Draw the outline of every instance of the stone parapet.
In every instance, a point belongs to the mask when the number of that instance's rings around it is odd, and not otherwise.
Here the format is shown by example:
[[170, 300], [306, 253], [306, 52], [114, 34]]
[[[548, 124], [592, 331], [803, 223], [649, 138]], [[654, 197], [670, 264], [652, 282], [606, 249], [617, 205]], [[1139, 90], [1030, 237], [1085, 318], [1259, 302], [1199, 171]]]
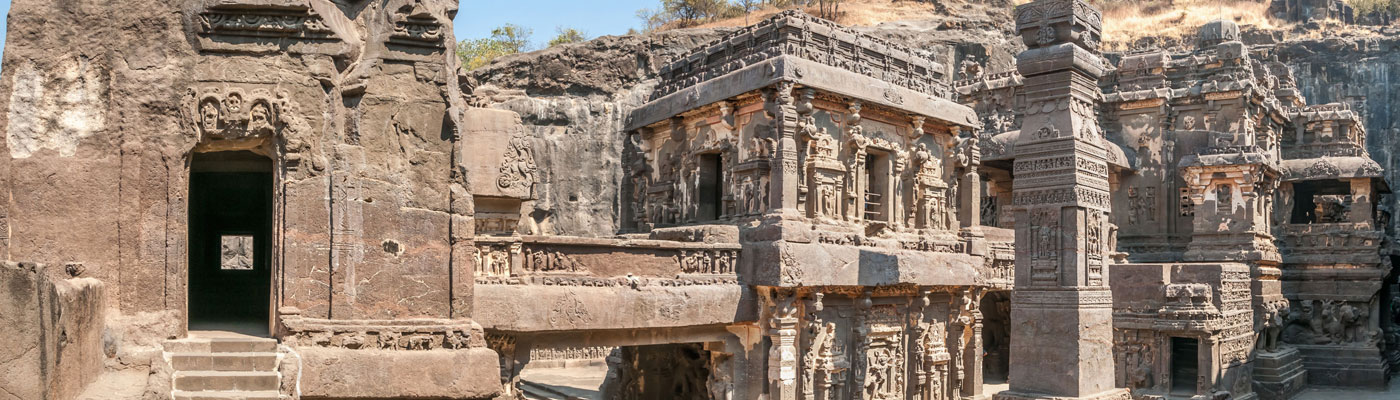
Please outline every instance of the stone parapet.
[[950, 98], [952, 93], [943, 76], [944, 67], [935, 61], [918, 56], [911, 50], [901, 45], [860, 33], [850, 28], [797, 11], [786, 11], [754, 25], [740, 29], [674, 60], [660, 69], [661, 83], [652, 94], [653, 100], [768, 58], [783, 55], [800, 57], [874, 78], [923, 93], [928, 96]]

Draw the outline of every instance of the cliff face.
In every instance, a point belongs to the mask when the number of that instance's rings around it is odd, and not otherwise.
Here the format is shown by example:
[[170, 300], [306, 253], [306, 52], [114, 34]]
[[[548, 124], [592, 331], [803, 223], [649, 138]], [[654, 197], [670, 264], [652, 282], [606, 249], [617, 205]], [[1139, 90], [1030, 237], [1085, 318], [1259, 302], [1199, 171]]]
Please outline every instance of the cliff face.
[[673, 30], [655, 35], [606, 36], [586, 42], [556, 46], [540, 51], [504, 57], [491, 64], [468, 73], [478, 84], [473, 92], [478, 102], [520, 114], [533, 146], [540, 173], [532, 217], [539, 234], [563, 234], [581, 236], [611, 236], [618, 231], [622, 149], [625, 138], [623, 127], [631, 110], [643, 104], [653, 85], [648, 79], [661, 64], [687, 50], [719, 38], [726, 30]]
[[[1393, 185], [1400, 182], [1400, 32], [1388, 32], [1379, 36], [1293, 40], [1277, 44], [1275, 50], [1280, 60], [1289, 66], [1295, 75], [1299, 89], [1311, 104], [1336, 103], [1348, 103], [1363, 116], [1367, 131], [1367, 148], [1371, 155], [1386, 170], [1386, 180]], [[1400, 204], [1392, 194], [1381, 198], [1381, 211], [1400, 212]], [[1395, 218], [1390, 218], [1390, 228], [1396, 228]]]

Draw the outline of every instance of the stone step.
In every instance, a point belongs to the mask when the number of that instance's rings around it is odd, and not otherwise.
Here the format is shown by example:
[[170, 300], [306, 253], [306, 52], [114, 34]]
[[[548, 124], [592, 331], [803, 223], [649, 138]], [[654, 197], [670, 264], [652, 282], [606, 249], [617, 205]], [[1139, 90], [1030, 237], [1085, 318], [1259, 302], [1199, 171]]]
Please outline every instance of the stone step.
[[280, 377], [277, 372], [257, 371], [178, 371], [173, 374], [173, 389], [177, 391], [274, 391], [279, 390]]
[[177, 391], [173, 393], [173, 400], [279, 400], [281, 397], [277, 391]]
[[276, 352], [278, 344], [275, 339], [265, 338], [188, 338], [184, 339], [167, 341], [163, 343], [163, 347], [166, 352], [177, 353], [231, 353]]
[[175, 371], [275, 371], [277, 367], [278, 354], [266, 352], [245, 353], [239, 352], [210, 352], [208, 353], [174, 353], [170, 355], [171, 365]]

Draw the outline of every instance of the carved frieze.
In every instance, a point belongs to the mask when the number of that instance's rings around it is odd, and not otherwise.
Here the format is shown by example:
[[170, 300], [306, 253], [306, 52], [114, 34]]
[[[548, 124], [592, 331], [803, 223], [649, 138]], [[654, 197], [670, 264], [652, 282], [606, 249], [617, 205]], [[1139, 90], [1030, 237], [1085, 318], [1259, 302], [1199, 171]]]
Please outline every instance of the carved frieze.
[[270, 138], [279, 133], [287, 123], [283, 120], [283, 112], [288, 103], [287, 95], [283, 93], [274, 93], [268, 89], [249, 89], [234, 87], [207, 87], [200, 89], [191, 89], [189, 94], [192, 122], [198, 136], [202, 142], [223, 140], [260, 139]]
[[270, 8], [213, 7], [196, 15], [197, 32], [207, 36], [246, 37], [257, 38], [284, 38], [308, 40], [338, 40], [323, 18], [309, 7], [294, 8]]
[[295, 347], [318, 347], [357, 350], [420, 351], [426, 350], [479, 348], [488, 346], [485, 334], [481, 327], [470, 321], [446, 320], [405, 320], [383, 321], [330, 320], [307, 318], [295, 313], [281, 315], [282, 328], [286, 331], [279, 336], [284, 344]]

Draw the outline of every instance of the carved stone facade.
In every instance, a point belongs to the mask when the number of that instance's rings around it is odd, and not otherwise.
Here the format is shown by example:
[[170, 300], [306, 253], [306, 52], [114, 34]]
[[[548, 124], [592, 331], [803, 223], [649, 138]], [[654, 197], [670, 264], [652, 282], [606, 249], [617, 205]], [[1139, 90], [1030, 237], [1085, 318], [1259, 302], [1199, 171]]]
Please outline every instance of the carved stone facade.
[[[798, 12], [781, 12], [654, 67], [625, 109], [590, 103], [590, 113], [611, 117], [603, 144], [617, 153], [604, 171], [563, 170], [557, 159], [584, 156], [543, 138], [540, 130], [575, 131], [515, 112], [536, 103], [496, 104], [474, 92], [451, 47], [455, 1], [193, 0], [177, 12], [127, 20], [128, 12], [74, 13], [26, 0], [11, 15], [31, 24], [41, 14], [113, 35], [137, 35], [153, 47], [101, 39], [10, 37], [0, 89], [10, 158], [0, 160], [2, 253], [11, 259], [51, 259], [101, 304], [88, 321], [60, 320], [84, 346], [58, 354], [99, 371], [105, 354], [129, 368], [151, 367], [149, 395], [165, 398], [278, 396], [288, 398], [522, 398], [532, 389], [526, 368], [607, 367], [598, 395], [620, 399], [685, 398], [803, 400], [1159, 399], [1173, 396], [1286, 399], [1308, 383], [1378, 387], [1400, 359], [1400, 301], [1381, 298], [1400, 291], [1391, 270], [1381, 165], [1371, 160], [1359, 114], [1343, 104], [1306, 106], [1287, 67], [1239, 43], [1239, 28], [1225, 21], [1203, 26], [1197, 49], [1182, 52], [1142, 51], [1107, 59], [1098, 49], [1103, 14], [1083, 0], [1038, 0], [1015, 7], [1015, 32], [1026, 46], [1014, 70], [951, 83], [947, 66], [914, 49]], [[551, 223], [555, 209], [593, 201], [606, 229], [565, 235]], [[231, 347], [274, 362], [241, 375], [188, 369]], [[191, 376], [215, 382], [230, 374], [271, 387], [190, 395]], [[227, 310], [257, 338], [204, 339], [200, 328], [221, 327]], [[584, 176], [616, 197], [591, 200], [550, 185]], [[97, 46], [120, 52], [92, 59], [65, 50]], [[1004, 381], [1010, 389], [992, 394], [985, 384]], [[6, 277], [39, 273], [7, 267]]]
[[[1344, 104], [1306, 106], [1288, 67], [1242, 45], [1235, 24], [1219, 21], [1202, 26], [1197, 49], [1184, 52], [1147, 50], [1118, 55], [1116, 69], [1097, 57], [1075, 58], [1088, 72], [1107, 67], [1094, 92], [1103, 94], [1089, 120], [1101, 124], [1110, 173], [1104, 177], [1113, 194], [1106, 199], [1113, 211], [1107, 228], [1117, 233], [1111, 256], [1131, 263], [1112, 266], [1113, 321], [1117, 386], [1131, 388], [1136, 397], [1173, 393], [1187, 377], [1172, 375], [1184, 355], [1173, 352], [1188, 347], [1199, 352], [1194, 394], [1207, 395], [1228, 392], [1236, 398], [1287, 399], [1307, 384], [1382, 387], [1393, 365], [1383, 347], [1386, 319], [1368, 317], [1388, 303], [1380, 287], [1391, 267], [1376, 197], [1387, 190], [1380, 167], [1366, 151], [1366, 132], [1357, 114]], [[983, 159], [988, 191], [998, 197], [1023, 191], [1024, 185], [1011, 179], [1070, 165], [1069, 159], [1044, 158], [1026, 143], [1085, 130], [1038, 122], [1046, 110], [1028, 90], [1045, 93], [1046, 84], [1024, 69], [1044, 59], [1022, 56], [1020, 73], [993, 74], [957, 83], [962, 99], [983, 115]], [[1006, 206], [989, 225], [1029, 227], [1017, 235], [1017, 263], [1029, 263], [1028, 283], [1048, 286], [1056, 281], [1066, 235], [1055, 234], [1066, 220], [1040, 210], [1008, 217]], [[1035, 54], [1045, 24], [1024, 27], [1022, 33]], [[1094, 197], [1037, 194], [1024, 204]], [[1010, 201], [992, 200], [1015, 208], [1023, 203], [1019, 194]], [[1077, 115], [1073, 105], [1057, 108]]]

